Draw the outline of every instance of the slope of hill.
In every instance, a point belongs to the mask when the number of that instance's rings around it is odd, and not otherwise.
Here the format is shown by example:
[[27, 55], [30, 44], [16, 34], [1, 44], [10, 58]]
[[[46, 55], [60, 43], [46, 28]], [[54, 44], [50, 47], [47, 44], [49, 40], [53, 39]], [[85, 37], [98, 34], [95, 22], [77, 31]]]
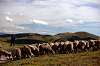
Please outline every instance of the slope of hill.
[[6, 33], [0, 32], [0, 35], [2, 35]]
[[[47, 42], [51, 41], [55, 39], [54, 36], [50, 35], [43, 35], [35, 33], [22, 33], [20, 34], [16, 34], [16, 43], [19, 44], [31, 44], [36, 43]], [[0, 38], [5, 39], [7, 39], [8, 43], [10, 39], [10, 35], [12, 34], [3, 34], [5, 35], [0, 35]]]
[[[71, 40], [76, 40], [85, 39], [83, 40], [92, 39], [99, 39], [99, 36], [86, 32], [77, 32], [73, 33], [69, 32], [64, 32], [66, 33], [61, 33], [54, 35], [45, 35], [34, 33], [24, 33], [16, 34], [16, 43], [19, 44], [31, 44], [35, 43], [48, 42], [62, 41]], [[10, 39], [10, 35], [12, 34], [2, 34], [4, 35], [0, 35], [1, 40], [3, 37], [3, 39], [7, 39], [8, 43]]]
[[99, 36], [86, 32], [76, 32], [74, 33], [70, 32], [66, 32], [64, 33], [60, 33], [56, 35], [55, 35], [58, 39], [55, 41], [60, 40], [58, 41], [63, 40], [65, 41], [66, 40], [78, 40], [82, 39], [82, 40], [95, 39], [99, 39]]
[[3, 64], [0, 65], [3, 66], [100, 66], [100, 51], [97, 51], [93, 52], [87, 52], [72, 54], [62, 54], [50, 56], [45, 56], [47, 55], [43, 56], [35, 57], [25, 59], [17, 60], [18, 61], [13, 61]]

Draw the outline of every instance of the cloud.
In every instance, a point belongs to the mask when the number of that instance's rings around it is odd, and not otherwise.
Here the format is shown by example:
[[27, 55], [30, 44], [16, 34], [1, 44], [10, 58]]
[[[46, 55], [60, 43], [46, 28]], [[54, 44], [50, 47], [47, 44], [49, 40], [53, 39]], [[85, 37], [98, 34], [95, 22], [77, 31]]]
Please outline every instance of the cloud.
[[71, 23], [73, 23], [73, 20], [71, 19], [66, 19], [66, 22]]
[[16, 26], [16, 28], [24, 30], [26, 28], [21, 26]]
[[12, 24], [6, 24], [2, 26], [0, 26], [0, 30], [1, 32], [10, 33], [17, 33], [24, 32], [24, 28], [27, 29], [24, 27]]
[[[20, 26], [16, 24], [15, 24], [14, 20], [15, 21], [14, 19], [7, 15], [7, 16], [2, 15], [1, 17], [0, 15], [0, 24], [1, 22], [0, 27], [0, 32], [11, 33], [18, 33], [28, 31], [28, 29], [26, 27], [22, 26]], [[3, 18], [2, 19], [2, 17], [3, 17]]]
[[33, 21], [32, 19], [33, 23], [39, 24], [48, 25], [48, 23], [42, 20], [33, 19]]
[[[90, 22], [91, 24], [93, 21], [93, 25], [91, 25], [92, 26], [96, 27], [96, 25], [94, 25], [96, 22], [100, 22], [100, 13], [99, 15], [100, 9], [100, 5], [98, 4], [100, 4], [99, 0], [58, 0], [60, 1], [56, 0], [0, 0], [0, 21], [1, 25], [0, 26], [3, 24], [5, 24], [7, 25], [6, 26], [10, 25], [12, 22], [13, 26], [14, 24], [13, 29], [16, 29], [13, 31], [26, 32], [24, 31], [29, 32], [27, 31], [32, 32], [37, 31], [33, 29], [37, 28], [37, 26], [33, 28], [34, 27], [27, 26], [27, 28], [24, 26], [20, 26], [18, 25], [27, 24], [25, 25], [32, 24], [33, 26], [33, 23], [41, 25], [43, 25], [43, 27], [41, 27], [41, 31], [42, 33], [42, 29], [45, 33], [44, 25], [45, 25], [55, 28], [59, 28], [64, 27], [61, 30], [57, 29], [48, 31], [48, 32], [52, 31], [51, 32], [59, 31], [57, 32], [64, 31], [72, 31], [70, 30], [74, 31], [79, 30], [79, 29], [75, 29], [73, 28], [78, 28], [79, 26], [83, 26], [80, 29], [80, 30], [86, 25], [84, 24], [89, 24], [86, 26], [88, 29], [92, 29], [87, 27], [90, 26]], [[11, 27], [9, 26], [9, 27], [4, 28], [6, 29], [11, 29]], [[11, 21], [11, 23], [9, 24], [6, 24], [6, 23]], [[16, 24], [17, 26], [18, 27], [14, 27]], [[39, 32], [38, 30], [40, 29], [38, 29], [37, 32]], [[20, 31], [18, 30], [19, 28], [20, 30]], [[2, 30], [1, 28], [0, 30]]]
[[13, 22], [13, 19], [8, 16], [6, 16], [5, 19], [10, 22]]
[[100, 10], [95, 8], [83, 6], [81, 8], [80, 6], [77, 10], [77, 17], [82, 20], [89, 21], [100, 21], [100, 13], [99, 15]]
[[[57, 24], [59, 27], [60, 23], [59, 26], [57, 23], [61, 22], [65, 22], [67, 20], [65, 19], [74, 18], [81, 20], [85, 20], [87, 21], [92, 20], [90, 21], [95, 20], [95, 21], [98, 20], [99, 22], [99, 18], [98, 15], [99, 17], [98, 11], [99, 13], [99, 9], [93, 8], [89, 6], [88, 7], [84, 5], [83, 5], [79, 7], [76, 6], [77, 3], [82, 4], [87, 4], [87, 1], [81, 0], [73, 0], [75, 1], [71, 0], [70, 1], [66, 0], [59, 1], [55, 0], [45, 0], [47, 1], [41, 0], [33, 0], [33, 4], [30, 3], [29, 5], [27, 4], [26, 3], [23, 7], [23, 5], [15, 4], [10, 5], [10, 3], [8, 7], [6, 6], [4, 10], [2, 9], [4, 11], [9, 11], [13, 14], [17, 14], [22, 13], [26, 16], [27, 16], [27, 17], [23, 19], [23, 20], [27, 18], [27, 21], [31, 19], [31, 18], [35, 18], [43, 20], [47, 20], [51, 25], [53, 25]], [[89, 15], [91, 11], [92, 14], [95, 14], [93, 15]], [[90, 2], [90, 0], [88, 4], [92, 3]], [[88, 9], [89, 7], [89, 11]], [[77, 14], [77, 18], [76, 16]], [[18, 22], [20, 22], [19, 20]], [[17, 18], [16, 19], [17, 21]]]
[[100, 4], [100, 0], [82, 0], [85, 2], [89, 3]]

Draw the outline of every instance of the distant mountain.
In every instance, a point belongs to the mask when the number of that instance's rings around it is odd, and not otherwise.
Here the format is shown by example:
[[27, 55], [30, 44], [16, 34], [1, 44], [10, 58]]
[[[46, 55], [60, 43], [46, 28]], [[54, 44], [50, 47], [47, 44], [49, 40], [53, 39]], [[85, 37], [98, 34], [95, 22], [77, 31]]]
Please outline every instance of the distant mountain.
[[[96, 35], [86, 32], [73, 32], [75, 33], [69, 32], [64, 32], [66, 33], [61, 33], [54, 35], [45, 35], [34, 33], [24, 33], [16, 34], [16, 43], [19, 44], [31, 44], [36, 43], [49, 42], [63, 41], [70, 40], [79, 40], [83, 39], [81, 40], [95, 39], [99, 39], [100, 37]], [[0, 38], [6, 38], [9, 43], [10, 37], [11, 34], [2, 34], [1, 36], [0, 34]]]
[[[43, 35], [35, 33], [22, 33], [14, 35], [16, 36], [16, 43], [19, 44], [29, 44], [38, 43], [47, 42], [51, 41], [55, 39], [55, 37], [51, 35]], [[9, 42], [11, 34], [3, 34], [5, 35], [0, 35], [0, 38], [6, 38], [9, 43], [10, 41]]]
[[0, 35], [2, 35], [6, 33], [0, 32]]
[[58, 41], [63, 40], [63, 41], [70, 40], [78, 40], [82, 39], [82, 40], [95, 39], [99, 39], [100, 37], [96, 35], [86, 32], [72, 32], [74, 33], [70, 32], [66, 32], [64, 33], [60, 33], [56, 35], [55, 35], [58, 39], [55, 41], [60, 40]]

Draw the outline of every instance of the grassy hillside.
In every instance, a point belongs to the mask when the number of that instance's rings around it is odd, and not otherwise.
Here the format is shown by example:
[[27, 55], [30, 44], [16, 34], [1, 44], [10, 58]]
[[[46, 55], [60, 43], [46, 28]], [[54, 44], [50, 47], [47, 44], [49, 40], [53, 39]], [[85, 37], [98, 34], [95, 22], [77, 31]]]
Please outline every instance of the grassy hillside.
[[[100, 50], [96, 51], [93, 51], [85, 52], [74, 54], [60, 54], [52, 55], [46, 56], [48, 55], [43, 56], [28, 58], [14, 61], [10, 61], [10, 62], [4, 64], [0, 64], [0, 66], [100, 66]], [[21, 45], [17, 45], [13, 47], [10, 47], [10, 44], [5, 42], [0, 42], [0, 44], [2, 47], [2, 49], [7, 49], [5, 50], [17, 47], [20, 47], [24, 45], [19, 44]]]
[[54, 35], [60, 39], [57, 40], [61, 41], [59, 40], [76, 40], [77, 39], [78, 40], [83, 39], [81, 40], [94, 39], [99, 39], [99, 36], [86, 32], [73, 32], [75, 33], [70, 32], [66, 32], [64, 33], [60, 33], [56, 35]]
[[[62, 41], [71, 40], [78, 39], [76, 40], [82, 39], [86, 39], [84, 40], [89, 39], [98, 39], [99, 37], [99, 36], [86, 32], [77, 32], [73, 33], [69, 32], [64, 32], [66, 33], [61, 33], [54, 35], [43, 35], [35, 33], [26, 33], [16, 34], [16, 39], [17, 37], [16, 42], [16, 44], [32, 44], [36, 43], [49, 42]], [[3, 34], [5, 35], [0, 35], [0, 38], [5, 39], [6, 39], [7, 42], [9, 42], [10, 38], [10, 34]]]
[[[40, 43], [47, 42], [51, 41], [55, 39], [55, 37], [51, 35], [43, 35], [35, 33], [24, 33], [20, 34], [16, 34], [16, 44], [29, 44]], [[3, 34], [5, 35], [0, 35], [0, 38], [5, 39], [6, 39], [7, 42], [10, 42], [10, 36], [12, 35], [8, 34]]]
[[50, 56], [44, 56], [29, 58], [15, 61], [13, 61], [3, 64], [0, 65], [2, 66], [100, 66], [100, 51], [96, 51], [94, 52], [88, 52], [73, 54], [62, 54]]

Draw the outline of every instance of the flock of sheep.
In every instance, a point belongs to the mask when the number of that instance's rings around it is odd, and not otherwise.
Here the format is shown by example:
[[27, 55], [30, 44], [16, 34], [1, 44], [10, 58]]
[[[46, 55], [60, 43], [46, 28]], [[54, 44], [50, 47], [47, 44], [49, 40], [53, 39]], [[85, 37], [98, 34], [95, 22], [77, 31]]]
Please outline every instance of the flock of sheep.
[[76, 40], [74, 41], [70, 41], [62, 42], [48, 43], [37, 44], [33, 44], [29, 45], [29, 44], [23, 46], [23, 47], [11, 49], [10, 51], [2, 50], [0, 50], [0, 58], [3, 54], [6, 58], [7, 57], [8, 60], [15, 60], [19, 59], [28, 58], [29, 57], [30, 58], [34, 56], [47, 55], [61, 54], [74, 53], [86, 51], [92, 50], [92, 51], [100, 49], [100, 40]]

